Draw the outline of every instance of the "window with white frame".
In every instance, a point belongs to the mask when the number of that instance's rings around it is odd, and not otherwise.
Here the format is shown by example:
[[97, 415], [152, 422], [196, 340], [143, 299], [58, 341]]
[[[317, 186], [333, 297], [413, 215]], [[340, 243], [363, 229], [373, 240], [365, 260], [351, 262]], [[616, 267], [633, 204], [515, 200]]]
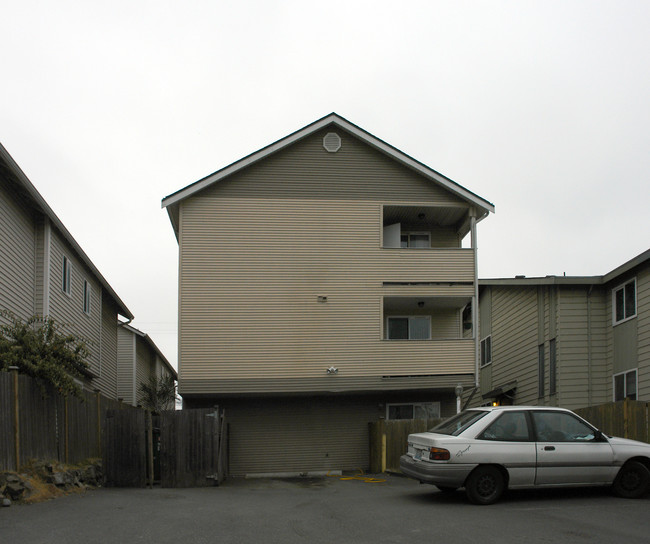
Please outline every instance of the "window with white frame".
[[430, 233], [426, 232], [403, 232], [400, 237], [400, 248], [431, 248]]
[[401, 316], [397, 317], [387, 317], [387, 338], [391, 340], [429, 340], [431, 337], [431, 324], [429, 316]]
[[87, 280], [84, 280], [83, 287], [83, 311], [87, 314], [91, 314], [91, 289], [90, 285]]
[[614, 289], [612, 293], [613, 319], [613, 323], [616, 324], [632, 318], [636, 316], [636, 280], [633, 279]]
[[481, 366], [485, 366], [492, 362], [491, 341], [491, 334], [481, 341], [480, 346]]
[[71, 264], [69, 259], [65, 256], [63, 256], [62, 267], [62, 289], [66, 294], [70, 295], [71, 291]]
[[440, 419], [440, 402], [430, 402], [426, 403], [391, 403], [386, 405], [386, 420], [392, 420], [419, 419]]
[[637, 369], [626, 371], [613, 376], [614, 384], [614, 401], [624, 400], [626, 398], [633, 400], [637, 400]]

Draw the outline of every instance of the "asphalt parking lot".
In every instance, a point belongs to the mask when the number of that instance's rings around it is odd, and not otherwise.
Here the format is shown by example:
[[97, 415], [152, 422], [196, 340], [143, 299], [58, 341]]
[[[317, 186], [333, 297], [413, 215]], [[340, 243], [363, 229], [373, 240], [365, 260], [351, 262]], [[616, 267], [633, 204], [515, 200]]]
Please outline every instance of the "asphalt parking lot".
[[373, 543], [383, 542], [510, 543], [588, 542], [592, 544], [618, 542], [647, 544], [650, 533], [650, 499], [626, 500], [614, 497], [606, 489], [592, 489], [510, 492], [499, 503], [489, 506], [475, 506], [468, 503], [463, 492], [446, 495], [429, 486], [398, 476], [377, 475], [383, 482], [369, 483], [359, 480], [343, 480], [333, 477], [299, 480], [230, 480], [219, 487], [184, 489], [99, 489], [30, 506], [15, 505], [0, 509], [0, 543], [58, 544], [77, 543], [172, 543], [176, 544], [227, 543], [296, 543], [300, 542]]

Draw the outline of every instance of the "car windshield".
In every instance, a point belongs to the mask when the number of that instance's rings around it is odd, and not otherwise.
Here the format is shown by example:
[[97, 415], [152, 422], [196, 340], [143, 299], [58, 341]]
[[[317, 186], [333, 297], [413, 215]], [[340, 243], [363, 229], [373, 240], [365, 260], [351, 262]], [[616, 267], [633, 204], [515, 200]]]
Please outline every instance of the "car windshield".
[[489, 412], [481, 410], [469, 410], [460, 413], [444, 421], [429, 431], [435, 433], [456, 436], [483, 417]]

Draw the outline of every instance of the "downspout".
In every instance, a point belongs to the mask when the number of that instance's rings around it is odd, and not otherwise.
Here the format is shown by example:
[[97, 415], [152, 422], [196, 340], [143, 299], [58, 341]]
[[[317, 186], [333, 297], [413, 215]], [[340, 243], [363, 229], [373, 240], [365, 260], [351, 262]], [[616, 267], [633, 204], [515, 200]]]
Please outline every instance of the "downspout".
[[472, 304], [472, 327], [475, 346], [475, 387], [479, 388], [479, 373], [480, 357], [479, 344], [478, 325], [479, 303], [478, 267], [477, 236], [477, 230], [476, 211], [472, 208], [470, 221], [471, 229], [471, 239], [474, 261], [474, 294]]

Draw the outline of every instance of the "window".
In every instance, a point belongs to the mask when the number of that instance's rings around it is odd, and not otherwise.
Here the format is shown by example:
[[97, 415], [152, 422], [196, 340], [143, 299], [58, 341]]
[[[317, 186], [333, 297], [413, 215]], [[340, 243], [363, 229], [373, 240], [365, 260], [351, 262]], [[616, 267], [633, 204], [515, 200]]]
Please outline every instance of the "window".
[[440, 419], [440, 402], [432, 402], [430, 403], [413, 403], [387, 404], [386, 420], [392, 420], [419, 419]]
[[624, 400], [626, 398], [633, 400], [637, 400], [637, 370], [635, 369], [614, 375], [614, 401]]
[[91, 310], [91, 288], [87, 280], [84, 280], [83, 289], [83, 310], [86, 314], [90, 314]]
[[549, 394], [554, 395], [557, 391], [556, 387], [557, 375], [556, 343], [556, 339], [551, 339], [549, 343], [549, 355], [550, 359], [549, 364]]
[[590, 426], [570, 413], [550, 411], [539, 411], [533, 410], [531, 413], [536, 432], [538, 442], [581, 442], [594, 441], [596, 437], [595, 429]]
[[636, 316], [636, 280], [634, 279], [624, 284], [613, 290], [613, 322], [616, 324], [632, 318]]
[[488, 426], [478, 438], [482, 440], [505, 441], [531, 441], [526, 414], [523, 412], [504, 412], [495, 422]]
[[429, 316], [411, 316], [407, 317], [387, 317], [387, 335], [388, 339], [427, 340], [431, 338], [431, 328]]
[[544, 348], [544, 344], [540, 344], [538, 347], [538, 397], [542, 399], [545, 395], [545, 372], [544, 361], [545, 357]]
[[467, 410], [456, 415], [444, 421], [437, 426], [431, 429], [430, 432], [434, 432], [439, 434], [443, 434], [457, 436], [489, 413], [488, 411], [474, 410]]
[[64, 256], [63, 258], [62, 271], [62, 289], [66, 294], [70, 295], [71, 291], [71, 266], [70, 262], [68, 258]]
[[430, 234], [425, 232], [414, 232], [412, 233], [402, 233], [400, 237], [400, 248], [431, 248], [430, 238]]
[[481, 339], [480, 348], [481, 366], [484, 366], [492, 362], [491, 345], [491, 336], [488, 336], [482, 340]]

